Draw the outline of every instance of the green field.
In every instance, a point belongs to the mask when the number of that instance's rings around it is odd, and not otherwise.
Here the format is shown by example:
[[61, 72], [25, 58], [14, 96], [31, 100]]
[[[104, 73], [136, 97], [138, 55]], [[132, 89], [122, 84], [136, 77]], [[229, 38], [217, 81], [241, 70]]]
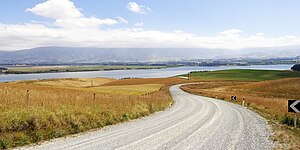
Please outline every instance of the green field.
[[[198, 72], [193, 72], [189, 75], [192, 79], [213, 80], [221, 80], [240, 81], [258, 81], [273, 80], [287, 78], [296, 78], [300, 77], [300, 72], [295, 72], [287, 70], [282, 71], [276, 70], [258, 70], [240, 69], [236, 69], [232, 70], [222, 70], [218, 71]], [[188, 75], [184, 75], [182, 76], [186, 76]]]
[[20, 74], [39, 73], [45, 73], [64, 72], [73, 72], [92, 71], [101, 71], [116, 70], [120, 70], [139, 69], [157, 69], [166, 68], [166, 66], [108, 66], [94, 65], [91, 65], [87, 66], [39, 66], [25, 67], [8, 67], [7, 70], [5, 70], [1, 71], [7, 74]]

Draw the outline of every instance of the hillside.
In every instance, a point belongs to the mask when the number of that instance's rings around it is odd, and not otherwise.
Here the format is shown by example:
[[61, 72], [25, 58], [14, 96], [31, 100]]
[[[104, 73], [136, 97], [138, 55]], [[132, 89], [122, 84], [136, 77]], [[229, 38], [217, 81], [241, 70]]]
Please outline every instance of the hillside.
[[[166, 49], [128, 48], [130, 49], [122, 48], [80, 48], [58, 47], [40, 47], [42, 48], [37, 48], [18, 51], [10, 52], [0, 52], [0, 63], [89, 63], [110, 62], [135, 61], [164, 61], [175, 60], [183, 58], [190, 58], [191, 54], [194, 54], [194, 58], [201, 57], [206, 57], [212, 53], [209, 52], [204, 55], [203, 51], [195, 49]], [[173, 52], [176, 51], [176, 53]]]
[[0, 64], [22, 63], [31, 64], [37, 63], [50, 64], [73, 63], [90, 63], [113, 62], [132, 62], [136, 61], [141, 62], [152, 62], [165, 61], [185, 59], [211, 59], [234, 58], [268, 58], [291, 57], [299, 56], [300, 52], [300, 49], [294, 48], [290, 48], [274, 49], [270, 48], [266, 49], [255, 49], [235, 50], [213, 49], [191, 48], [88, 48], [60, 47], [40, 47], [36, 48], [16, 51], [0, 51]]

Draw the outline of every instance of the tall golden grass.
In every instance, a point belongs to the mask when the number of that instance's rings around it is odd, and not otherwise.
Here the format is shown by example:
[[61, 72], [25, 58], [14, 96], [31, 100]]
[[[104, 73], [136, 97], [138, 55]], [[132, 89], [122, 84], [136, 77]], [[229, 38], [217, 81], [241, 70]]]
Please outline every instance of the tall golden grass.
[[[83, 90], [57, 87], [53, 86], [38, 85], [31, 82], [11, 83], [0, 83], [0, 134], [0, 148], [6, 148], [24, 145], [31, 143], [80, 132], [95, 128], [100, 128], [105, 126], [148, 115], [156, 111], [163, 110], [170, 106], [172, 101], [168, 91], [168, 86], [173, 84], [173, 80], [180, 82], [187, 82], [184, 80], [171, 79], [164, 79], [161, 83], [165, 83], [162, 88], [154, 92], [148, 93], [142, 95], [132, 94], [108, 94], [86, 90], [82, 88]], [[147, 83], [157, 84], [157, 81], [146, 80]], [[135, 81], [126, 80], [126, 82], [134, 83]]]
[[244, 97], [246, 102], [255, 107], [259, 107], [263, 111], [275, 118], [279, 120], [284, 116], [292, 116], [293, 114], [287, 112], [287, 101], [290, 99], [300, 99], [300, 78], [291, 78], [289, 79], [283, 79], [267, 81], [255, 82], [242, 82], [224, 81], [220, 81], [202, 82], [197, 84], [191, 85], [186, 85], [182, 87], [183, 90], [191, 92], [196, 94], [205, 95], [211, 97], [216, 97], [221, 99], [225, 99], [229, 100], [232, 95], [236, 95], [240, 103]]
[[46, 85], [58, 87], [58, 86], [65, 87], [85, 87], [100, 86], [107, 83], [114, 81], [116, 81], [115, 79], [107, 78], [68, 78], [66, 79], [49, 79], [41, 80], [25, 81], [21, 81], [18, 83], [30, 83], [40, 85]]

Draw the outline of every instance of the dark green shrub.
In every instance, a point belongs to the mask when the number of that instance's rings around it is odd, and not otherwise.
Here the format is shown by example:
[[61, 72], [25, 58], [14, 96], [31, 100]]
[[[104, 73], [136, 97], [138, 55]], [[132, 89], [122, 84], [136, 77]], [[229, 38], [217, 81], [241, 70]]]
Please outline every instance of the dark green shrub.
[[291, 69], [294, 71], [300, 71], [300, 64], [295, 64]]

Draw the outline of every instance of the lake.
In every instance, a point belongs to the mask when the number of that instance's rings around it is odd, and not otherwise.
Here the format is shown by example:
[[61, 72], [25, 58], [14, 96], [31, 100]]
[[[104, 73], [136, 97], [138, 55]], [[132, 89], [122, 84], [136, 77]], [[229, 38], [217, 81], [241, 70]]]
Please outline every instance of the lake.
[[129, 77], [140, 78], [155, 78], [170, 77], [182, 74], [185, 74], [191, 71], [210, 71], [217, 70], [240, 69], [249, 69], [272, 70], [290, 70], [290, 68], [294, 65], [255, 65], [251, 66], [217, 66], [213, 67], [193, 66], [178, 67], [161, 69], [138, 70], [124, 70], [102, 71], [80, 72], [73, 72], [53, 73], [31, 74], [18, 74], [0, 75], [0, 82], [4, 82], [24, 80], [49, 79], [54, 78], [87, 78], [102, 77], [115, 78], [117, 79]]

